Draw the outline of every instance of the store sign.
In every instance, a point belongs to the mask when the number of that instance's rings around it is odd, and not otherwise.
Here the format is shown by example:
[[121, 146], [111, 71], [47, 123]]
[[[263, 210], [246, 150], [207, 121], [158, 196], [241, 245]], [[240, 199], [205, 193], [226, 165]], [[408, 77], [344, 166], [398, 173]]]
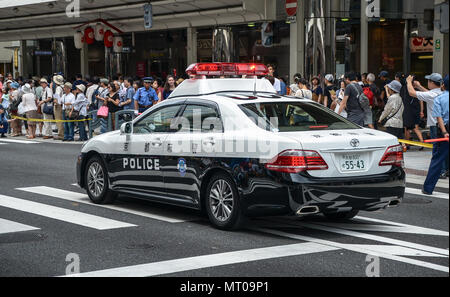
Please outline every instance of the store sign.
[[435, 49], [438, 51], [442, 50], [441, 49], [441, 40], [439, 39], [437, 39], [435, 43]]
[[296, 15], [297, 11], [298, 0], [286, 0], [286, 11], [288, 15], [288, 16], [292, 16]]
[[411, 53], [420, 53], [433, 52], [434, 50], [434, 42], [432, 37], [427, 38], [419, 37], [415, 37], [410, 39], [410, 45]]
[[149, 3], [144, 5], [144, 25], [145, 29], [151, 29], [153, 26], [153, 13], [152, 4]]

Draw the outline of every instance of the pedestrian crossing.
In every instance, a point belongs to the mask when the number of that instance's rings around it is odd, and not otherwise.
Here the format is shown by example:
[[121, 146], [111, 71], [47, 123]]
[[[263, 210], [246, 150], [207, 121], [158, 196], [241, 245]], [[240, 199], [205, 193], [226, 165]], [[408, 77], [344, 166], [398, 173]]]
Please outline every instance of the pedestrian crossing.
[[0, 138], [0, 145], [11, 144], [23, 144], [27, 145], [34, 144], [39, 144], [41, 143], [37, 141], [27, 140], [12, 139], [6, 138]]

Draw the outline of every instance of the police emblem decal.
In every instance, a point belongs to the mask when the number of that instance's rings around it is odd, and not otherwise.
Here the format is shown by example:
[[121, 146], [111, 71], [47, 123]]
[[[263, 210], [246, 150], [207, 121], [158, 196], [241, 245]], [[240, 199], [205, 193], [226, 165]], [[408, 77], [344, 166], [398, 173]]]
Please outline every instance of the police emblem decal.
[[180, 174], [183, 178], [186, 174], [187, 170], [187, 163], [185, 159], [184, 158], [180, 158], [179, 160], [178, 158], [178, 163], [177, 168], [180, 173]]

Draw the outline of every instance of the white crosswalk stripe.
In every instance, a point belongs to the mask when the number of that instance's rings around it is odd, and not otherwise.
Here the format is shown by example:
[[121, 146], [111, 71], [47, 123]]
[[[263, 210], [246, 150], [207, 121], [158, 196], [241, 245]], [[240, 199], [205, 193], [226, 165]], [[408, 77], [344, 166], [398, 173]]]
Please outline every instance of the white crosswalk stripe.
[[0, 195], [0, 207], [8, 208], [41, 216], [82, 226], [99, 230], [106, 230], [130, 227], [136, 227], [136, 225], [131, 224], [85, 213], [57, 207], [35, 202], [2, 195]]
[[434, 192], [433, 195], [424, 195], [422, 192], [422, 190], [413, 188], [406, 188], [406, 191], [404, 191], [408, 194], [416, 195], [430, 198], [431, 199], [435, 198], [440, 199], [449, 200], [449, 193]]
[[40, 144], [40, 142], [34, 141], [23, 140], [9, 139], [0, 139], [0, 144], [6, 144], [10, 143], [21, 144]]
[[190, 217], [180, 218], [176, 218], [159, 214], [157, 214], [144, 210], [140, 209], [132, 208], [132, 206], [102, 205], [96, 205], [91, 202], [87, 195], [76, 192], [58, 189], [51, 187], [42, 186], [38, 187], [19, 188], [15, 190], [18, 190], [36, 194], [48, 196], [60, 199], [94, 206], [127, 213], [162, 221], [170, 223], [180, 223], [195, 219]]
[[3, 234], [15, 233], [20, 232], [30, 231], [39, 230], [39, 228], [34, 227], [15, 222], [3, 219], [0, 218], [0, 235]]

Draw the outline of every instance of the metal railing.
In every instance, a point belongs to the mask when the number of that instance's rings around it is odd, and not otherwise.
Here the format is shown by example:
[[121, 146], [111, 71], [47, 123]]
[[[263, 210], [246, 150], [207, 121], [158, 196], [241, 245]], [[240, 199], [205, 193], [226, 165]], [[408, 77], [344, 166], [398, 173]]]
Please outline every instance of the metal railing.
[[88, 117], [92, 120], [89, 121], [89, 137], [92, 138], [95, 130], [98, 128], [101, 128], [101, 132], [104, 133], [120, 129], [120, 127], [123, 123], [131, 121], [135, 119], [136, 115], [134, 110], [123, 110], [119, 111], [114, 114], [114, 128], [113, 125], [113, 117], [111, 113], [108, 116], [108, 118], [101, 118], [97, 117], [98, 110], [93, 110], [88, 113]]

